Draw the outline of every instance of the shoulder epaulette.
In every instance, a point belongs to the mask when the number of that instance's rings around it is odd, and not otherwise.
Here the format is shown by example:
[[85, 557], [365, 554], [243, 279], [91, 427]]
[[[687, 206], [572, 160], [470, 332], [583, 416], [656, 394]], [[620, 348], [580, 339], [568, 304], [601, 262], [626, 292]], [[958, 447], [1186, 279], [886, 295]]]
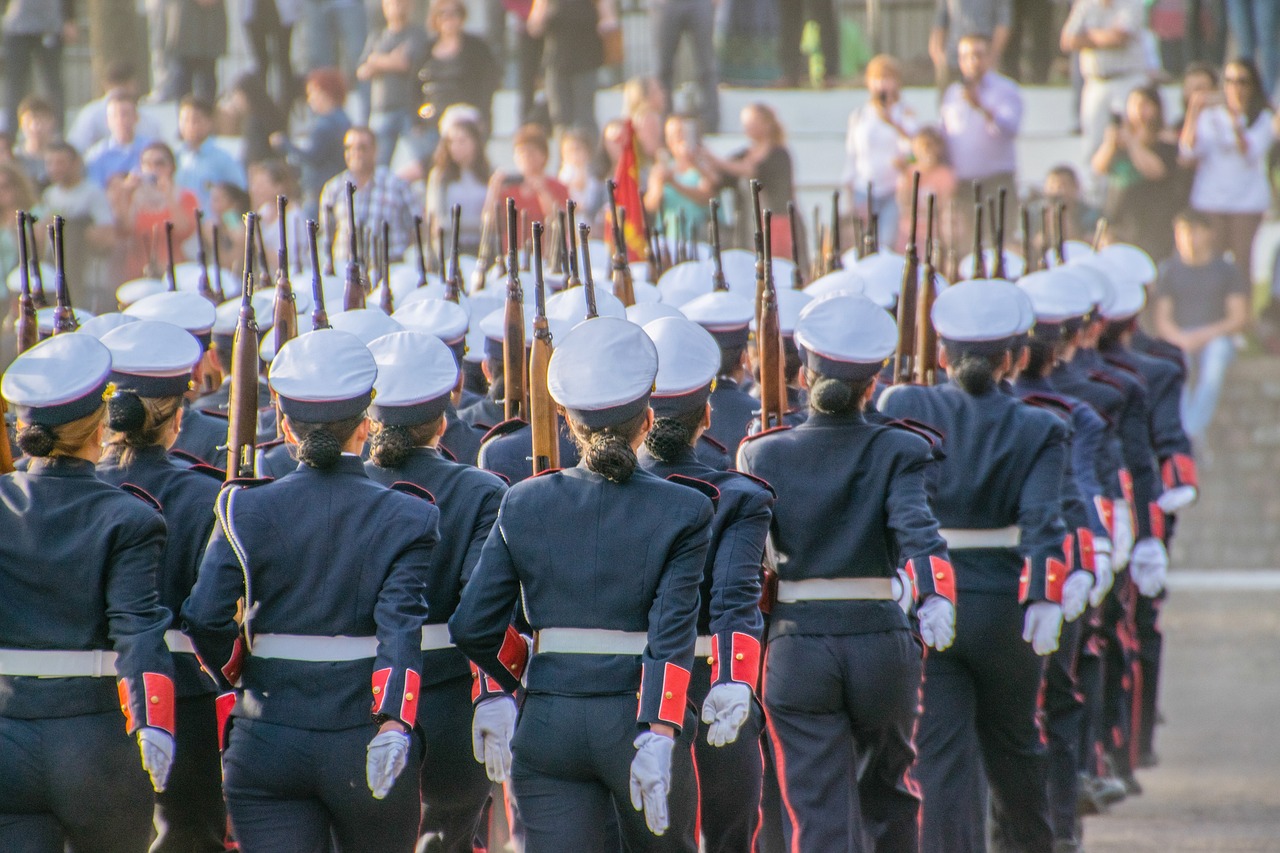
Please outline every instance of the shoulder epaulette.
[[700, 440], [709, 444], [718, 451], [728, 454], [729, 452], [728, 448], [722, 443], [704, 432], [700, 437]]
[[159, 500], [141, 487], [131, 483], [121, 483], [120, 488], [127, 493], [142, 501], [153, 509], [163, 514], [163, 507]]
[[201, 408], [196, 410], [200, 413], [206, 415], [226, 421], [229, 421], [229, 414], [228, 412], [216, 409], [205, 409]]
[[672, 474], [665, 477], [667, 481], [695, 489], [703, 494], [712, 501], [713, 507], [717, 507], [720, 497], [720, 490], [710, 482], [691, 476], [680, 474]]
[[776, 491], [767, 481], [762, 478], [752, 474], [734, 469], [729, 472], [753, 481], [757, 485], [765, 489], [775, 498], [777, 497]]
[[457, 456], [448, 448], [442, 443], [437, 443], [436, 447], [440, 454], [450, 461], [454, 462], [458, 462]]
[[221, 483], [226, 479], [226, 471], [209, 464], [201, 462], [193, 465], [188, 469], [216, 480]]
[[1087, 375], [1088, 380], [1109, 385], [1118, 390], [1125, 391], [1124, 384], [1116, 377], [1104, 371], [1098, 370], [1090, 370]]
[[[530, 479], [549, 475], [560, 472], [565, 469], [558, 467], [552, 467], [544, 470], [533, 475]], [[509, 484], [510, 484], [510, 480], [503, 475], [497, 472], [489, 471], [499, 477]]]
[[1034, 393], [1021, 398], [1025, 404], [1052, 411], [1068, 420], [1070, 415], [1075, 406], [1069, 401], [1056, 395], [1040, 393]]
[[279, 437], [268, 441], [255, 443], [255, 450], [264, 451], [272, 449], [285, 443], [286, 439], [283, 437]]
[[785, 424], [781, 424], [759, 432], [745, 436], [742, 440], [742, 443], [750, 442], [772, 434], [793, 429], [791, 425]]
[[431, 492], [419, 485], [408, 481], [396, 481], [389, 486], [389, 489], [426, 500], [430, 503], [435, 504], [435, 499]]
[[194, 454], [180, 449], [173, 448], [166, 452], [171, 457], [188, 463], [193, 467], [197, 465], [208, 464], [207, 462]]
[[481, 439], [482, 444], [490, 440], [515, 431], [528, 424], [520, 418], [513, 418], [502, 422], [495, 426], [489, 429]]
[[902, 418], [900, 419], [888, 419], [884, 425], [909, 431], [921, 437], [928, 442], [931, 448], [941, 447], [945, 442], [945, 434], [938, 428], [913, 418]]
[[268, 484], [276, 480], [272, 477], [241, 477], [228, 480], [224, 485], [224, 489], [229, 487], [244, 488], [251, 488]]

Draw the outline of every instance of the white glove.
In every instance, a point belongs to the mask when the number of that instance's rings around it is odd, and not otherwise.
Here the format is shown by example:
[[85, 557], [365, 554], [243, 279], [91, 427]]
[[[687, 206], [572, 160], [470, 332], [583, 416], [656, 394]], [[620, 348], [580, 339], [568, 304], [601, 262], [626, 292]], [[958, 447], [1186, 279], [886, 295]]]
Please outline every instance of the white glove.
[[1165, 491], [1161, 495], [1157, 500], [1157, 504], [1162, 511], [1168, 514], [1174, 514], [1194, 503], [1198, 497], [1198, 491], [1196, 487], [1191, 485], [1181, 485]]
[[1095, 575], [1085, 570], [1076, 570], [1071, 573], [1064, 584], [1062, 598], [1063, 619], [1068, 622], [1074, 621], [1083, 613], [1089, 601], [1089, 597], [1095, 582]]
[[1039, 601], [1029, 605], [1025, 610], [1023, 640], [1032, 644], [1035, 653], [1042, 656], [1051, 654], [1058, 649], [1060, 632], [1063, 618], [1062, 606], [1046, 601]]
[[725, 682], [712, 686], [703, 704], [701, 720], [708, 725], [707, 740], [710, 745], [719, 747], [735, 742], [740, 729], [747, 719], [750, 711], [752, 692], [750, 686], [737, 682]]
[[513, 698], [505, 695], [484, 699], [475, 708], [472, 721], [473, 754], [476, 760], [485, 765], [488, 778], [493, 782], [502, 783], [509, 778], [512, 760], [510, 745], [514, 733], [517, 716], [517, 707]]
[[1167, 579], [1168, 559], [1166, 550], [1161, 540], [1152, 537], [1139, 541], [1134, 547], [1130, 565], [1131, 576], [1139, 591], [1145, 597], [1155, 597], [1163, 590]]
[[630, 796], [633, 807], [638, 811], [643, 809], [647, 826], [654, 835], [660, 836], [669, 828], [668, 807], [668, 796], [671, 785], [671, 761], [675, 742], [672, 738], [649, 731], [639, 733], [633, 744], [638, 750], [630, 766]]
[[1090, 605], [1096, 607], [1100, 605], [1111, 589], [1114, 582], [1114, 572], [1112, 568], [1112, 561], [1110, 553], [1099, 553], [1095, 551], [1094, 560], [1095, 564], [1094, 577], [1094, 582], [1090, 596]]
[[921, 638], [926, 645], [942, 652], [951, 645], [955, 636], [955, 624], [956, 614], [954, 606], [949, 600], [940, 595], [931, 594], [918, 610], [919, 627]]
[[909, 613], [915, 597], [915, 586], [910, 577], [903, 569], [898, 569], [896, 577], [891, 579], [892, 595], [904, 613]]
[[1130, 553], [1134, 545], [1134, 534], [1133, 521], [1129, 506], [1125, 500], [1117, 498], [1114, 502], [1112, 539], [1113, 545], [1112, 555], [1115, 571], [1123, 570], [1128, 564], [1130, 557]]
[[402, 731], [386, 731], [376, 735], [367, 746], [366, 773], [367, 784], [374, 798], [381, 800], [388, 795], [396, 780], [407, 764], [410, 741], [409, 735]]
[[175, 751], [175, 740], [168, 732], [158, 728], [142, 727], [136, 733], [140, 749], [142, 766], [149, 774], [154, 791], [158, 793], [165, 791]]

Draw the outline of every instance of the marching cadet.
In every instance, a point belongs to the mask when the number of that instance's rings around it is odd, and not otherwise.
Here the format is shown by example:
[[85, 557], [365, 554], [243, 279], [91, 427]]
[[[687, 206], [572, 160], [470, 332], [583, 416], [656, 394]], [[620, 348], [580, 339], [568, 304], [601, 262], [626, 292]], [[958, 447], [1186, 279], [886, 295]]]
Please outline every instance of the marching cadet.
[[[285, 434], [297, 446], [298, 469], [279, 480], [254, 487], [232, 481], [218, 496], [217, 521], [194, 588], [182, 611], [184, 626], [204, 664], [225, 691], [241, 683], [224, 757], [224, 789], [233, 831], [244, 853], [290, 850], [327, 853], [331, 838], [337, 852], [411, 850], [416, 842], [420, 810], [416, 772], [401, 773], [421, 760], [422, 743], [415, 729], [423, 660], [421, 644], [432, 552], [438, 538], [438, 511], [410, 487], [408, 495], [370, 481], [358, 456], [370, 429], [365, 415], [378, 369], [368, 349], [350, 333], [330, 329], [311, 332], [285, 344], [272, 362], [269, 379], [280, 406]], [[243, 626], [237, 620], [237, 602], [243, 602]]]
[[709, 395], [720, 365], [720, 351], [713, 337], [695, 322], [668, 316], [643, 327], [658, 349], [659, 368], [651, 404], [657, 419], [637, 454], [642, 469], [674, 482], [710, 483], [718, 492], [711, 533], [711, 544], [702, 580], [698, 626], [699, 637], [689, 694], [710, 730], [695, 742], [695, 759], [698, 769], [701, 829], [706, 851], [750, 851], [757, 831], [763, 767], [760, 749], [762, 713], [755, 698], [763, 623], [759, 607], [763, 553], [775, 498], [766, 484], [739, 473], [716, 470], [700, 460], [695, 447], [710, 421]]
[[[695, 851], [695, 802], [691, 747], [696, 719], [686, 706], [697, 632], [698, 592], [705, 568], [713, 509], [711, 501], [691, 487], [666, 481], [639, 468], [635, 453], [653, 422], [649, 401], [658, 365], [654, 345], [639, 327], [625, 320], [601, 317], [583, 322], [558, 341], [549, 366], [548, 385], [582, 451], [576, 468], [551, 471], [513, 486], [504, 497], [497, 521], [449, 624], [454, 643], [494, 679], [492, 695], [482, 695], [476, 711], [477, 736], [495, 762], [510, 765], [510, 781], [524, 821], [527, 853], [616, 849], [619, 831], [626, 850]], [[508, 627], [517, 602], [534, 631], [533, 652], [526, 675], [526, 696], [513, 739], [508, 727], [516, 712], [508, 693], [520, 687]]]
[[460, 372], [454, 355], [436, 336], [407, 330], [380, 338], [369, 345], [378, 367], [375, 402], [369, 411], [373, 421], [369, 460], [365, 467], [370, 478], [387, 486], [406, 481], [431, 493], [440, 512], [441, 540], [433, 552], [426, 593], [428, 620], [422, 631], [423, 662], [418, 721], [428, 743], [420, 774], [424, 807], [421, 835], [439, 835], [439, 842], [425, 849], [469, 853], [491, 788], [480, 755], [473, 758], [471, 734], [472, 682], [469, 661], [449, 640], [447, 623], [494, 523], [505, 487], [498, 477], [444, 457], [439, 446]]
[[[101, 339], [111, 353], [114, 393], [108, 401], [106, 450], [96, 469], [99, 478], [118, 487], [127, 484], [143, 489], [158, 502], [169, 532], [157, 576], [161, 603], [175, 615], [164, 637], [172, 653], [176, 678], [176, 713], [178, 748], [166, 791], [156, 796], [155, 823], [157, 834], [151, 853], [170, 851], [218, 853], [224, 849], [225, 811], [221, 793], [221, 772], [215, 708], [216, 684], [201, 669], [189, 639], [178, 630], [178, 612], [195, 583], [199, 563], [214, 526], [214, 506], [220, 487], [221, 473], [208, 468], [215, 476], [179, 466], [166, 452], [178, 436], [184, 416], [184, 396], [192, 383], [192, 369], [203, 355], [201, 345], [186, 330], [166, 322], [143, 320], [114, 329]], [[211, 304], [197, 296], [211, 312]]]
[[801, 316], [795, 335], [804, 357], [803, 381], [809, 391], [809, 418], [798, 427], [778, 427], [749, 438], [739, 447], [738, 467], [771, 483], [779, 495], [769, 534], [778, 570], [777, 602], [772, 611], [762, 690], [782, 795], [789, 851], [916, 850], [920, 801], [911, 773], [922, 657], [904, 612], [919, 600], [920, 633], [927, 645], [940, 650], [950, 646], [955, 630], [955, 582], [945, 546], [927, 501], [923, 471], [932, 458], [928, 443], [907, 429], [869, 423], [863, 416], [879, 371], [897, 344], [896, 322], [883, 310], [862, 295], [840, 295], [814, 301]]
[[940, 362], [950, 382], [934, 387], [896, 385], [881, 394], [879, 409], [887, 417], [916, 419], [945, 434], [944, 452], [932, 504], [954, 563], [960, 618], [953, 648], [926, 657], [917, 771], [922, 791], [921, 849], [949, 853], [986, 850], [984, 789], [989, 782], [993, 814], [1003, 847], [1034, 853], [1049, 852], [1053, 844], [1047, 801], [1045, 748], [1036, 713], [1045, 656], [1057, 650], [1062, 619], [1061, 596], [1067, 572], [1060, 496], [1067, 450], [1067, 430], [1058, 417], [1000, 392], [998, 386], [1012, 368], [1011, 340], [1018, 332], [1023, 310], [1014, 285], [998, 281], [973, 281], [951, 287], [939, 294], [931, 318], [942, 344]]
[[749, 337], [749, 326], [754, 314], [754, 307], [749, 299], [727, 291], [714, 291], [679, 306], [684, 315], [710, 332], [721, 349], [721, 366], [710, 399], [713, 420], [707, 434], [734, 455], [739, 443], [747, 434], [754, 413], [760, 403], [741, 387], [748, 375], [746, 353]]
[[151, 506], [93, 476], [101, 451], [104, 404], [111, 368], [110, 351], [91, 335], [60, 334], [25, 351], [5, 371], [0, 390], [17, 415], [17, 444], [31, 461], [26, 471], [0, 476], [0, 646], [0, 840], [0, 849], [33, 853], [138, 853], [148, 846], [154, 800], [148, 785], [163, 792], [174, 755], [174, 667], [163, 637], [171, 615], [160, 603], [155, 577], [165, 543], [165, 521]]

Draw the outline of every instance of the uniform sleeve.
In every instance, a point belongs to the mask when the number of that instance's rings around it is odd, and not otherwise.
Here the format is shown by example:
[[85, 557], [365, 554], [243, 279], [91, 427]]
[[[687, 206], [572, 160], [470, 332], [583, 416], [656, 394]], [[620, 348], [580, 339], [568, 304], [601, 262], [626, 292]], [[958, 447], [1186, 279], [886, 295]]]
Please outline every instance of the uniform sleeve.
[[422, 667], [421, 630], [427, 618], [426, 583], [431, 565], [431, 555], [439, 539], [439, 509], [424, 500], [411, 498], [422, 506], [413, 507], [420, 514], [404, 524], [418, 524], [417, 534], [396, 558], [382, 585], [374, 610], [378, 648], [372, 680], [372, 714], [397, 719], [411, 728], [416, 724]]
[[1105, 425], [1100, 415], [1086, 403], [1078, 403], [1073, 410], [1073, 431], [1070, 457], [1072, 474], [1081, 498], [1085, 502], [1088, 525], [1095, 537], [1109, 537], [1109, 532], [1097, 509], [1097, 499], [1104, 496], [1104, 490], [1097, 476], [1096, 461], [1102, 451]]
[[503, 496], [506, 490], [504, 486], [498, 486], [489, 492], [482, 501], [476, 517], [469, 545], [463, 563], [463, 572], [461, 580], [464, 585], [468, 582], [474, 569], [480, 561], [484, 545], [496, 523]]
[[[222, 489], [217, 499], [216, 512], [218, 519], [200, 565], [195, 585], [181, 610], [183, 630], [191, 639], [202, 666], [224, 692], [233, 689], [239, 679], [244, 660], [245, 648], [237, 615], [237, 602], [248, 598], [246, 573], [236, 553], [240, 539], [237, 533], [234, 547], [228, 532], [236, 529], [228, 524], [231, 497], [236, 487]], [[240, 530], [253, 520], [248, 513], [242, 513], [234, 519]]]
[[1120, 425], [1120, 433], [1124, 462], [1132, 481], [1132, 508], [1135, 518], [1135, 535], [1138, 540], [1152, 537], [1163, 538], [1163, 513], [1155, 503], [1160, 493], [1160, 485], [1151, 440], [1149, 410], [1145, 391], [1135, 386], [1130, 389]]
[[939, 533], [939, 525], [929, 505], [926, 489], [925, 471], [932, 462], [931, 451], [924, 441], [912, 438], [912, 452], [904, 454], [889, 482], [889, 490], [885, 500], [885, 511], [888, 525], [896, 540], [900, 565], [914, 581], [921, 601], [930, 594], [940, 595], [954, 603], [956, 597], [954, 575], [945, 542]]
[[755, 688], [758, 676], [761, 651], [760, 638], [763, 628], [763, 619], [759, 609], [763, 553], [771, 522], [774, 499], [769, 491], [759, 488], [743, 501], [732, 523], [727, 526], [713, 557], [712, 599], [710, 603], [711, 631], [714, 636], [712, 674], [712, 683], [737, 681]]
[[171, 612], [160, 604], [157, 574], [166, 539], [166, 526], [161, 516], [154, 514], [126, 535], [120, 535], [112, 554], [106, 582], [105, 597], [109, 636], [117, 656], [118, 687], [121, 707], [129, 734], [141, 727], [157, 727], [174, 734], [175, 692], [172, 658], [164, 642], [164, 633], [171, 621]]
[[1067, 455], [1067, 432], [1056, 419], [1031, 465], [1019, 496], [1018, 525], [1021, 532], [1020, 550], [1024, 563], [1019, 589], [1019, 599], [1022, 604], [1043, 601], [1059, 602], [1066, 573], [1064, 546], [1066, 531], [1062, 518], [1061, 492]]
[[710, 500], [700, 496], [697, 514], [676, 539], [659, 582], [648, 616], [648, 643], [642, 657], [642, 672], [638, 721], [641, 725], [666, 724], [679, 730], [683, 724], [697, 632], [699, 589], [709, 545], [712, 506]]

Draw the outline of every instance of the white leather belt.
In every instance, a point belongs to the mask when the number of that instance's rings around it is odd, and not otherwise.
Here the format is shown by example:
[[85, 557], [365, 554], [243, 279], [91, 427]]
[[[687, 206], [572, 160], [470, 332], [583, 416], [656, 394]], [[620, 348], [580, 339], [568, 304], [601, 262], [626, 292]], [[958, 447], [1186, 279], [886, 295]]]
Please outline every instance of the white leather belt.
[[1017, 548], [1020, 543], [1020, 527], [1013, 525], [1004, 528], [986, 529], [954, 529], [942, 528], [939, 532], [950, 550], [958, 550], [988, 548]]
[[629, 632], [604, 629], [570, 628], [548, 628], [534, 633], [534, 653], [625, 655], [642, 655], [648, 643], [648, 634], [643, 632]]
[[377, 657], [377, 637], [322, 636], [281, 634], [260, 634], [253, 637], [252, 656], [260, 658], [315, 662], [328, 662], [351, 661]]
[[116, 652], [100, 650], [40, 650], [0, 649], [0, 675], [32, 677], [116, 677]]
[[164, 635], [164, 640], [170, 652], [175, 653], [196, 654], [195, 649], [189, 637], [180, 631], [171, 629], [166, 631]]
[[709, 657], [713, 654], [715, 642], [714, 636], [709, 636], [701, 635], [697, 637], [695, 644], [695, 657]]
[[887, 578], [817, 578], [804, 580], [790, 581], [780, 580], [778, 584], [777, 601], [785, 603], [825, 600], [892, 600], [893, 596], [891, 580]]
[[427, 651], [439, 650], [455, 647], [451, 640], [447, 623], [423, 625], [421, 633], [421, 651]]

